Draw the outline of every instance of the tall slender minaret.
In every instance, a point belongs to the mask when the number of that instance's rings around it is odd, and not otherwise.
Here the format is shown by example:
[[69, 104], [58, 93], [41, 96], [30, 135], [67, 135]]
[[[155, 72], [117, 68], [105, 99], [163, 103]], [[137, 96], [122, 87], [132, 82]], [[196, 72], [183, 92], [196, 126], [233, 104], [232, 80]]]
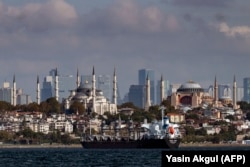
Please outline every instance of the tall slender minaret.
[[93, 110], [91, 111], [96, 112], [96, 103], [95, 105], [96, 101], [96, 89], [95, 82], [96, 84], [95, 75], [95, 71], [93, 66], [92, 79], [92, 97], [93, 101], [92, 99], [93, 103], [92, 106], [93, 104], [92, 108], [93, 106]]
[[160, 86], [160, 98], [161, 102], [160, 100], [161, 103], [164, 99], [164, 84], [163, 77], [161, 74], [161, 79], [160, 83], [161, 81]]
[[233, 109], [237, 109], [237, 97], [236, 99], [237, 94], [236, 90], [237, 90], [236, 82], [236, 78], [234, 75], [233, 89]]
[[14, 73], [13, 80], [13, 106], [16, 106], [16, 102], [17, 98], [16, 93], [16, 86], [15, 75]]
[[116, 106], [117, 104], [117, 84], [116, 73], [116, 69], [114, 69], [113, 82], [113, 102]]
[[58, 76], [58, 72], [56, 67], [55, 76], [55, 97], [58, 102], [59, 100], [59, 89]]
[[80, 85], [80, 80], [79, 71], [77, 67], [77, 78], [76, 83], [77, 89]]
[[36, 96], [37, 100], [37, 104], [40, 104], [40, 89], [39, 76], [37, 76], [37, 91], [36, 89], [37, 93], [37, 98]]
[[148, 111], [150, 106], [151, 106], [150, 97], [150, 82], [148, 74], [147, 73], [146, 84], [146, 97], [145, 110]]
[[215, 75], [214, 88], [214, 103], [215, 107], [218, 107], [218, 86], [216, 77]]

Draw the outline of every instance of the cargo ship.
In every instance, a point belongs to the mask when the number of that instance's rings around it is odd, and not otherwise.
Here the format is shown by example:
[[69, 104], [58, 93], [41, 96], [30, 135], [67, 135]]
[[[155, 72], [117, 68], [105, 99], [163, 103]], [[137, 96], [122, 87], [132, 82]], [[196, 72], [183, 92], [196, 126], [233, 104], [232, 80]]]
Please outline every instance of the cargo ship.
[[[84, 135], [81, 139], [81, 144], [83, 148], [88, 149], [149, 149], [171, 149], [178, 148], [181, 141], [181, 135], [179, 131], [179, 124], [169, 123], [169, 119], [166, 115], [161, 121], [154, 121], [151, 123], [144, 123], [135, 129], [132, 123], [127, 128], [128, 132], [126, 137], [120, 135], [119, 133], [120, 129], [117, 122], [115, 130], [115, 135], [107, 135], [103, 133], [100, 135]], [[103, 125], [102, 127], [102, 133], [104, 130]]]

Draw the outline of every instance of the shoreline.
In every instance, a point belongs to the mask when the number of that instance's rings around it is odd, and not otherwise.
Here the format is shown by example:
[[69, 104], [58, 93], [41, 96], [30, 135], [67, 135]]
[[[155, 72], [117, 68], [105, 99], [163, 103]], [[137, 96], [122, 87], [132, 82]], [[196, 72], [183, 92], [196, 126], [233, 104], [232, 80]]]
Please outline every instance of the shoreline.
[[[0, 149], [9, 148], [21, 148], [19, 149], [26, 148], [82, 148], [82, 145], [80, 144], [71, 144], [67, 145], [61, 144], [54, 143], [56, 144], [39, 144], [41, 145], [35, 144], [4, 144], [0, 144]], [[221, 144], [203, 143], [202, 144], [198, 143], [189, 144], [183, 143], [184, 144], [180, 144], [179, 148], [194, 147], [212, 147], [210, 148], [217, 147], [250, 147], [250, 145], [246, 144], [231, 144], [225, 143]]]
[[0, 147], [0, 149], [5, 148], [82, 148], [81, 144], [71, 144], [67, 145], [61, 144], [39, 144], [41, 145], [35, 144], [1, 144]]
[[192, 147], [250, 147], [250, 145], [248, 144], [241, 144], [233, 143], [235, 144], [225, 143], [218, 144], [206, 143], [201, 143], [203, 144], [196, 143], [192, 144], [188, 143], [189, 144], [180, 144], [179, 148]]

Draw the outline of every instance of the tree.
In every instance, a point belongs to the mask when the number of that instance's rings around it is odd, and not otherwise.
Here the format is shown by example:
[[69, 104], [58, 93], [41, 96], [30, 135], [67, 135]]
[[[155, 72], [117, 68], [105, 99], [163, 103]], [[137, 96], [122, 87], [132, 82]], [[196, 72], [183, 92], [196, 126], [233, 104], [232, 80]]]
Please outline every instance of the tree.
[[60, 103], [56, 100], [57, 99], [53, 97], [46, 100], [46, 101], [50, 107], [50, 111], [48, 112], [53, 113], [60, 113], [61, 112]]
[[0, 112], [11, 111], [13, 107], [12, 106], [10, 103], [4, 101], [0, 101]]
[[76, 114], [78, 112], [81, 116], [85, 111], [85, 109], [82, 103], [75, 101], [71, 104], [70, 109], [71, 112]]
[[38, 104], [34, 102], [27, 105], [27, 110], [30, 111], [40, 111], [40, 108]]

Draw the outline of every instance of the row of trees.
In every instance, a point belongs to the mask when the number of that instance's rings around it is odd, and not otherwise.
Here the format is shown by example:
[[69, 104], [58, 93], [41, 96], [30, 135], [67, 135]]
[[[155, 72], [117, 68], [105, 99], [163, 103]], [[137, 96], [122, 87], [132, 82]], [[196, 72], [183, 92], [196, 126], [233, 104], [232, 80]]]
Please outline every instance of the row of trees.
[[79, 139], [73, 140], [70, 136], [69, 134], [61, 134], [61, 132], [59, 131], [55, 131], [51, 133], [47, 134], [44, 134], [40, 132], [33, 132], [31, 129], [27, 128], [19, 132], [14, 133], [5, 131], [0, 131], [0, 141], [5, 143], [14, 144], [34, 144], [51, 143], [49, 144], [55, 143], [70, 144], [75, 143], [79, 143]]

